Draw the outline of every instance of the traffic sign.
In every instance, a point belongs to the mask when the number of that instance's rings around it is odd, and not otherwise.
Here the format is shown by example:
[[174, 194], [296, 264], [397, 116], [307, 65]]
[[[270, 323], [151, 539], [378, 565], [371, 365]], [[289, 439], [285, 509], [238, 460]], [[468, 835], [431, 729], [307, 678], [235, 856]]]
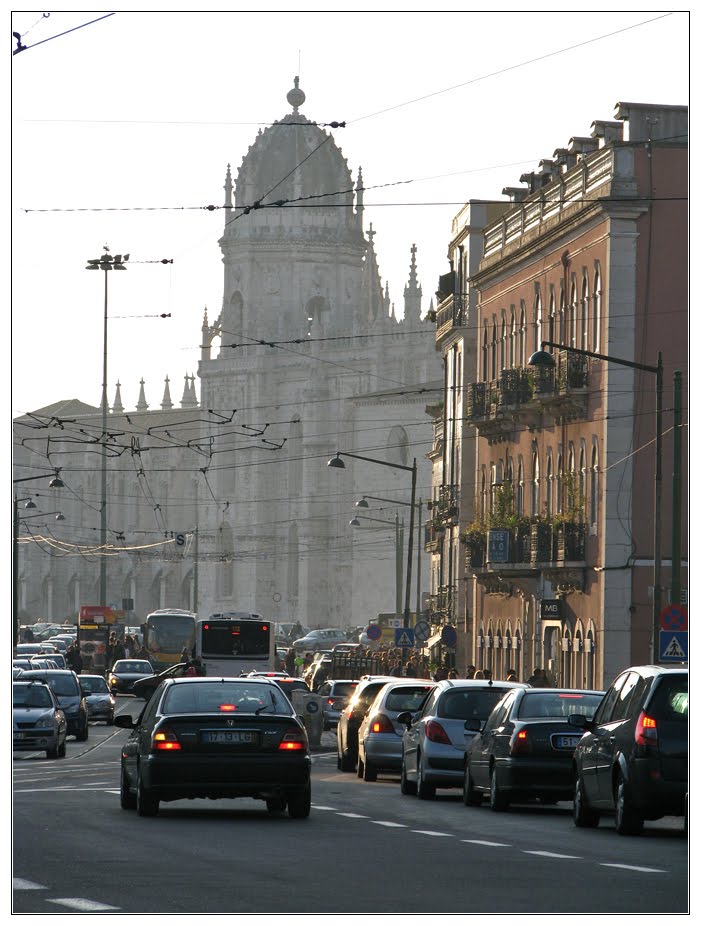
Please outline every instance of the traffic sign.
[[414, 628], [403, 627], [395, 629], [395, 646], [406, 647], [414, 647]]
[[430, 635], [431, 630], [430, 625], [427, 621], [418, 621], [414, 628], [414, 634], [417, 641], [422, 642], [427, 641]]
[[675, 604], [670, 604], [663, 609], [660, 616], [660, 623], [662, 631], [688, 631], [688, 615], [687, 610], [683, 605]]
[[441, 640], [444, 645], [451, 648], [456, 646], [457, 640], [457, 633], [455, 628], [451, 625], [445, 625], [441, 632]]
[[366, 634], [371, 641], [375, 641], [380, 639], [382, 635], [382, 628], [377, 624], [370, 624], [366, 629]]
[[689, 649], [688, 646], [688, 631], [660, 631], [659, 636], [659, 658], [660, 662], [687, 662]]

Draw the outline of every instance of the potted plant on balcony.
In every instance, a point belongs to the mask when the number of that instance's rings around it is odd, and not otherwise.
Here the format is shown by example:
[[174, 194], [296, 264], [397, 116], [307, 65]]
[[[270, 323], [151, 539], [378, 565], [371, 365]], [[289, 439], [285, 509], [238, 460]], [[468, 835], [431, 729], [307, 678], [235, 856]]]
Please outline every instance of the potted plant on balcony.
[[480, 567], [484, 565], [486, 546], [486, 531], [484, 522], [477, 520], [472, 522], [460, 536], [460, 540], [467, 548], [469, 565], [473, 567]]
[[553, 520], [553, 525], [556, 532], [557, 552], [557, 561], [579, 560], [584, 558], [583, 539], [584, 503], [580, 493], [578, 483], [574, 473], [564, 473], [562, 479], [562, 484], [565, 500], [565, 504], [562, 514], [557, 516]]
[[549, 519], [538, 516], [532, 520], [530, 531], [531, 533], [531, 561], [533, 564], [543, 562], [550, 562], [553, 558], [552, 552], [553, 542], [553, 522]]

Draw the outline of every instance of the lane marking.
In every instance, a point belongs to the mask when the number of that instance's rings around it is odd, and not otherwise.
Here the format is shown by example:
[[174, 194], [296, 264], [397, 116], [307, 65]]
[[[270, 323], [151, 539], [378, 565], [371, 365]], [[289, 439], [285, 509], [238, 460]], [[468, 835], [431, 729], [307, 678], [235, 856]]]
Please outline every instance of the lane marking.
[[452, 837], [453, 834], [443, 832], [423, 830], [411, 830], [411, 832], [426, 835], [433, 836]]
[[312, 804], [313, 809], [317, 810], [328, 811], [334, 811], [337, 809], [333, 807], [320, 805]]
[[491, 847], [511, 847], [512, 844], [507, 844], [498, 842], [494, 842], [485, 840], [467, 839], [460, 840], [465, 843], [469, 843]]
[[538, 856], [542, 856], [551, 858], [570, 859], [580, 859], [581, 857], [577, 856], [555, 853], [547, 851], [537, 850], [520, 850], [525, 854], [530, 854]]
[[667, 873], [665, 870], [661, 869], [647, 867], [628, 865], [620, 863], [599, 863], [601, 866], [606, 867], [619, 868], [634, 871], [645, 873]]
[[46, 793], [57, 792], [63, 793], [70, 792], [97, 791], [103, 791], [108, 790], [105, 785], [101, 786], [89, 787], [69, 788], [65, 787], [57, 788], [42, 788], [20, 789], [15, 789], [13, 793], [18, 794]]
[[31, 881], [20, 878], [13, 877], [13, 890], [45, 890], [49, 889], [44, 886]]
[[101, 903], [83, 898], [59, 898], [48, 900], [49, 903], [65, 906], [73, 909], [85, 912], [95, 912], [117, 910], [122, 908]]
[[354, 813], [346, 812], [339, 812], [338, 815], [349, 818], [358, 819], [369, 819], [368, 815], [362, 815]]
[[396, 828], [406, 828], [406, 825], [399, 823], [389, 821], [371, 820], [370, 822], [376, 825], [379, 825], [387, 827]]

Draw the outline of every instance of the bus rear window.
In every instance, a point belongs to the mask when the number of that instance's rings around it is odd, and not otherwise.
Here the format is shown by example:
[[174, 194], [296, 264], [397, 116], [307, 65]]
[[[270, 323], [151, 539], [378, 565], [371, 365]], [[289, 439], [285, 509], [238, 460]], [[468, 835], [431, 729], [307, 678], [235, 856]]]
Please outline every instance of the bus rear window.
[[235, 621], [223, 620], [221, 621], [205, 621], [202, 625], [201, 640], [202, 658], [225, 657], [238, 657], [263, 656], [269, 654], [270, 642], [270, 623], [266, 621]]

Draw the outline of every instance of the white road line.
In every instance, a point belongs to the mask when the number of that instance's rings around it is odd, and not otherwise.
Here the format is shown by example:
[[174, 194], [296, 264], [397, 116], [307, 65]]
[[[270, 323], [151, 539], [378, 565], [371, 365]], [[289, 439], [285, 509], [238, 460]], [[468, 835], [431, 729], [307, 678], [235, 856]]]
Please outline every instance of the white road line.
[[46, 890], [48, 889], [44, 886], [31, 881], [19, 878], [13, 877], [13, 890]]
[[598, 863], [604, 867], [609, 867], [618, 868], [645, 873], [667, 873], [666, 870], [654, 868], [629, 865], [617, 863]]
[[580, 859], [581, 857], [577, 856], [555, 853], [547, 851], [533, 850], [520, 850], [525, 854], [530, 854], [534, 855], [547, 857], [551, 858], [570, 859]]
[[334, 811], [337, 809], [333, 807], [320, 805], [312, 804], [312, 808], [316, 810], [329, 811]]
[[399, 823], [389, 821], [371, 820], [370, 822], [376, 825], [379, 825], [387, 827], [396, 828], [406, 828], [406, 825]]
[[465, 843], [469, 843], [491, 847], [511, 847], [512, 844], [508, 844], [483, 840], [476, 840], [464, 839], [460, 841]]
[[422, 830], [410, 830], [412, 832], [425, 835], [434, 836], [452, 837], [453, 834], [443, 832]]
[[344, 812], [338, 812], [338, 815], [349, 818], [358, 819], [369, 819], [368, 815], [362, 815], [354, 813]]
[[84, 786], [75, 788], [71, 787], [57, 788], [39, 788], [15, 789], [13, 793], [16, 794], [21, 794], [60, 792], [60, 793], [73, 792], [98, 791], [105, 791], [107, 786], [103, 785], [101, 786]]
[[114, 910], [118, 910], [122, 908], [101, 903], [83, 898], [58, 898], [54, 899], [49, 899], [48, 902], [84, 912], [96, 912]]

